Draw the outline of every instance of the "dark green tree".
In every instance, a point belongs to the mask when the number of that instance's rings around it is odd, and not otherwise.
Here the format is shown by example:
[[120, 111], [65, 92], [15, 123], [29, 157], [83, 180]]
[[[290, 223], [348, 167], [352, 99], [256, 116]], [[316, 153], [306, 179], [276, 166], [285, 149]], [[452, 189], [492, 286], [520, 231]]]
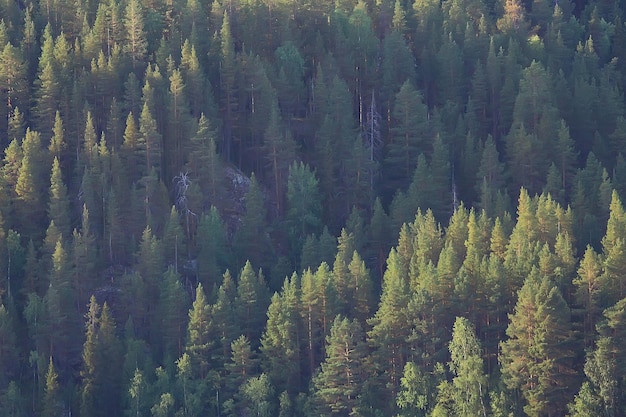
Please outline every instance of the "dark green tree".
[[417, 164], [417, 157], [428, 150], [427, 146], [429, 134], [427, 107], [423, 102], [422, 98], [411, 82], [407, 80], [396, 95], [392, 115], [391, 139], [387, 146], [383, 170], [388, 178], [386, 182], [392, 189], [403, 188], [407, 187]]
[[289, 175], [287, 185], [287, 211], [285, 221], [291, 244], [293, 253], [298, 254], [301, 252], [306, 236], [319, 233], [322, 225], [322, 212], [321, 197], [319, 191], [318, 181], [315, 174], [308, 165], [294, 162], [289, 168]]
[[242, 220], [242, 224], [236, 232], [233, 238], [233, 251], [237, 256], [238, 264], [243, 265], [248, 260], [255, 265], [264, 267], [268, 264], [273, 254], [273, 248], [268, 233], [267, 216], [267, 212], [264, 195], [254, 173], [250, 180], [250, 185], [245, 198], [246, 212]]
[[198, 227], [197, 232], [196, 242], [198, 250], [197, 264], [199, 281], [207, 288], [211, 288], [217, 284], [230, 263], [229, 250], [227, 243], [226, 227], [223, 222], [217, 209], [214, 205], [211, 209], [201, 217]]

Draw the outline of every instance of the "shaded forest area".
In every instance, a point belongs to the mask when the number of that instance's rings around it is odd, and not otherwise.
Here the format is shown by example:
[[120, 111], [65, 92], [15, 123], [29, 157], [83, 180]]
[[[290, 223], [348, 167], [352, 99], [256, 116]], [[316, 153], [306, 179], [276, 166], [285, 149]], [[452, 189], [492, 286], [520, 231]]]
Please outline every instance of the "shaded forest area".
[[372, 416], [617, 416], [626, 414], [626, 214], [621, 201], [626, 197], [626, 30], [623, 4], [609, 1], [494, 0], [336, 1], [237, 0], [202, 2], [195, 0], [2, 0], [0, 7], [0, 241], [0, 415], [13, 417]]

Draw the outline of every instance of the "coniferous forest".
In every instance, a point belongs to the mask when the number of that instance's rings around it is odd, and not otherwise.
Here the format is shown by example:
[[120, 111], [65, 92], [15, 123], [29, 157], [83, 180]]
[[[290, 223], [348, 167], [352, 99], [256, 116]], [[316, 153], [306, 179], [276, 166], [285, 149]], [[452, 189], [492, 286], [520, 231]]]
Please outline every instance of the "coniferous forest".
[[626, 212], [622, 200], [626, 201], [626, 3], [599, 0], [224, 0], [0, 0], [0, 415], [8, 417], [224, 417], [607, 416], [626, 416]]

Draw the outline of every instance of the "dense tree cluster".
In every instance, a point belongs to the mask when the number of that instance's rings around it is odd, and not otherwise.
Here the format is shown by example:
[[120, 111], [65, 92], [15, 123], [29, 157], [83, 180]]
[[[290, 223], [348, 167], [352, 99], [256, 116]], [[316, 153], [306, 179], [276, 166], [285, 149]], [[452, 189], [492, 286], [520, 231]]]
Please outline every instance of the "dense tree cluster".
[[199, 0], [7, 0], [0, 3], [0, 413], [10, 417], [191, 416], [618, 416], [626, 413], [626, 212], [621, 202], [626, 198], [626, 30], [623, 4], [597, 1], [497, 0], [341, 0], [337, 1]]

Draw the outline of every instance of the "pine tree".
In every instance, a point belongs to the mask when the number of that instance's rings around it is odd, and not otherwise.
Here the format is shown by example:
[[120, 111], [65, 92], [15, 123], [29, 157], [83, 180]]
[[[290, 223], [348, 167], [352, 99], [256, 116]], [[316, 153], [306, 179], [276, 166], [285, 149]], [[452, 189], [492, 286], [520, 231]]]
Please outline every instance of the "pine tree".
[[571, 188], [573, 180], [575, 174], [574, 170], [577, 154], [574, 143], [570, 135], [569, 127], [562, 119], [560, 125], [558, 132], [558, 140], [556, 143], [556, 156], [555, 154], [554, 162], [558, 168], [562, 179], [562, 190], [568, 190]]
[[[476, 189], [476, 193], [480, 196], [480, 208], [487, 211], [488, 214], [493, 214], [494, 210], [496, 191], [502, 188], [505, 184], [504, 163], [500, 162], [499, 154], [492, 136], [488, 136], [483, 149], [479, 168], [477, 173], [476, 184], [481, 189]], [[484, 194], [483, 189], [486, 189], [488, 192]]]
[[248, 379], [258, 374], [258, 359], [255, 354], [251, 349], [250, 342], [246, 337], [242, 335], [231, 343], [231, 357], [229, 362], [225, 364], [226, 369], [228, 373], [227, 379], [225, 384], [228, 390], [231, 395], [237, 392], [238, 388]]
[[218, 342], [217, 346], [212, 357], [213, 362], [220, 365], [224, 364], [228, 359], [231, 352], [231, 342], [241, 334], [239, 323], [237, 318], [236, 301], [237, 293], [234, 281], [231, 276], [228, 270], [224, 273], [222, 282], [217, 292], [217, 299], [211, 310], [215, 325], [214, 329], [215, 333], [214, 337]]
[[610, 416], [622, 414], [626, 406], [622, 394], [624, 377], [626, 370], [624, 364], [625, 352], [622, 347], [626, 336], [623, 329], [626, 309], [626, 299], [622, 299], [613, 306], [603, 312], [603, 320], [598, 324], [597, 329], [600, 335], [596, 343], [595, 349], [588, 353], [584, 368], [585, 373], [591, 383], [594, 392], [599, 398], [603, 413]]
[[225, 271], [230, 262], [225, 226], [215, 206], [211, 206], [210, 212], [203, 214], [198, 225], [196, 242], [198, 249], [198, 277], [205, 287], [211, 288], [218, 283], [219, 279]]
[[53, 134], [50, 141], [48, 148], [50, 155], [60, 160], [61, 162], [61, 158], [65, 159], [65, 152], [67, 147], [67, 143], [65, 141], [65, 130], [64, 126], [63, 121], [58, 110], [56, 111], [54, 125], [52, 130]]
[[209, 357], [208, 353], [211, 349], [212, 341], [210, 336], [211, 326], [211, 307], [207, 301], [202, 284], [198, 284], [196, 291], [196, 296], [192, 307], [189, 311], [189, 317], [187, 341], [184, 355], [188, 355], [195, 377], [202, 379], [207, 377], [209, 369]]
[[267, 212], [263, 195], [259, 184], [255, 175], [252, 175], [249, 188], [245, 198], [246, 212], [242, 220], [242, 224], [236, 232], [233, 238], [233, 251], [237, 256], [237, 260], [240, 265], [244, 264], [248, 260], [253, 264], [259, 266], [269, 266], [269, 262], [273, 254], [273, 247], [268, 235], [267, 224]]
[[274, 405], [271, 400], [274, 395], [274, 388], [266, 374], [262, 374], [257, 377], [250, 378], [241, 385], [237, 397], [241, 400], [238, 407], [243, 415], [254, 415], [260, 417], [272, 417], [274, 410]]
[[267, 295], [267, 288], [261, 272], [257, 275], [254, 271], [250, 262], [248, 260], [240, 272], [237, 287], [237, 296], [236, 303], [237, 315], [242, 334], [248, 338], [255, 349], [258, 346], [263, 326], [265, 320], [263, 312], [265, 312], [268, 304]]
[[299, 298], [298, 278], [295, 273], [291, 278], [285, 279], [281, 294], [274, 293], [267, 311], [267, 325], [261, 341], [261, 351], [263, 355], [263, 368], [270, 378], [274, 386], [279, 390], [295, 393], [300, 385], [300, 325], [298, 308]]
[[301, 288], [300, 313], [303, 320], [304, 334], [303, 341], [307, 358], [308, 370], [307, 376], [312, 376], [319, 360], [319, 349], [324, 337], [321, 331], [321, 325], [320, 312], [317, 307], [319, 302], [319, 292], [317, 289], [317, 283], [315, 279], [315, 275], [309, 268], [303, 272], [301, 280]]
[[44, 134], [46, 138], [51, 135], [54, 124], [56, 113], [58, 109], [58, 104], [61, 100], [62, 89], [56, 73], [52, 63], [48, 62], [39, 74], [36, 82], [39, 88], [35, 92], [35, 117], [37, 129]]
[[[416, 78], [414, 62], [415, 60], [411, 53], [409, 46], [403, 36], [404, 29], [401, 27], [404, 23], [402, 18], [396, 14], [397, 7], [394, 11], [394, 19], [398, 20], [397, 27], [384, 38], [382, 49], [383, 53], [381, 66], [382, 74], [382, 83], [381, 100], [383, 113], [387, 113], [393, 108], [394, 98], [406, 80], [413, 80]], [[400, 2], [396, 2], [396, 5], [401, 8]]]
[[[158, 283], [164, 270], [161, 242], [153, 235], [150, 227], [146, 227], [143, 232], [139, 245], [139, 249], [136, 255], [138, 278], [141, 283], [142, 289], [141, 293], [137, 294], [145, 304], [138, 303], [141, 308], [141, 315], [150, 320], [153, 316], [151, 313], [155, 310], [158, 298]], [[145, 328], [149, 328], [149, 322], [141, 323], [140, 318], [136, 315], [132, 315], [139, 325]]]
[[183, 352], [185, 335], [186, 316], [188, 312], [188, 297], [180, 280], [180, 275], [170, 267], [164, 274], [160, 286], [158, 330], [161, 335], [164, 353], [163, 357], [171, 359], [176, 358], [181, 356]]
[[90, 300], [88, 311], [86, 315], [86, 335], [82, 353], [83, 367], [81, 374], [82, 380], [80, 410], [81, 415], [97, 415], [97, 388], [98, 380], [103, 370], [98, 362], [98, 342], [97, 337], [100, 312], [100, 307], [93, 295]]
[[451, 372], [455, 375], [452, 381], [454, 410], [458, 416], [483, 415], [487, 414], [484, 398], [487, 392], [487, 377], [484, 373], [481, 348], [472, 325], [466, 318], [457, 317], [454, 324], [451, 341], [449, 347], [451, 358], [449, 365]]
[[99, 319], [98, 336], [98, 353], [100, 365], [102, 368], [102, 378], [98, 385], [99, 390], [97, 402], [99, 410], [98, 414], [105, 415], [117, 415], [121, 412], [120, 403], [116, 400], [120, 398], [122, 390], [122, 375], [119, 371], [122, 364], [122, 346], [116, 333], [116, 325], [107, 303], [105, 302], [102, 307]]
[[594, 415], [602, 415], [600, 400], [593, 391], [589, 382], [585, 381], [581, 387], [573, 402], [573, 403], [568, 404], [569, 417], [582, 417]]
[[415, 362], [407, 362], [405, 366], [401, 382], [401, 387], [396, 400], [396, 404], [399, 410], [399, 415], [403, 417], [414, 416], [425, 417], [432, 394], [429, 391], [429, 379], [428, 374], [425, 374]]
[[95, 278], [97, 267], [97, 253], [96, 240], [90, 229], [89, 212], [84, 205], [82, 213], [82, 223], [80, 231], [75, 228], [72, 237], [72, 248], [71, 252], [73, 288], [75, 289], [78, 302], [81, 306], [86, 304], [88, 295], [94, 291], [98, 284]]
[[[26, 108], [27, 100], [27, 67], [21, 50], [7, 42], [0, 53], [0, 100], [3, 104], [3, 109], [0, 113], [3, 121], [9, 120], [11, 115], [19, 107]], [[6, 132], [7, 125], [0, 126], [0, 132]]]
[[143, 176], [147, 176], [153, 168], [156, 170], [157, 175], [161, 174], [161, 161], [162, 153], [161, 136], [157, 129], [157, 125], [147, 102], [143, 106], [139, 121], [139, 129], [140, 135], [138, 145], [138, 153], [143, 159], [142, 164], [146, 170], [142, 172]]
[[606, 298], [608, 290], [606, 283], [601, 275], [602, 267], [602, 262], [601, 258], [592, 247], [588, 246], [580, 263], [577, 276], [572, 282], [576, 287], [575, 299], [584, 309], [583, 333], [585, 346], [590, 346], [595, 338], [596, 330], [596, 324], [599, 318], [602, 308], [607, 302]]
[[288, 133], [285, 133], [280, 116], [278, 106], [273, 104], [271, 111], [270, 120], [264, 134], [264, 140], [263, 149], [265, 154], [266, 164], [269, 166], [272, 176], [273, 187], [275, 192], [275, 199], [277, 203], [279, 212], [283, 211], [283, 203], [285, 190], [288, 185], [287, 179], [291, 177], [291, 173], [294, 166], [296, 144]]
[[128, 391], [131, 401], [131, 408], [128, 412], [128, 415], [133, 416], [145, 415], [146, 402], [147, 390], [146, 382], [144, 379], [143, 373], [138, 369], [136, 368], [132, 377]]
[[383, 280], [382, 293], [378, 309], [373, 317], [367, 323], [372, 327], [368, 334], [368, 342], [373, 349], [372, 358], [389, 395], [388, 401], [395, 400], [400, 384], [400, 379], [406, 362], [407, 348], [407, 340], [409, 329], [409, 318], [407, 312], [407, 308], [409, 301], [409, 289], [406, 275], [408, 271], [402, 264], [399, 253], [392, 249], [387, 260], [387, 268]]
[[135, 72], [142, 71], [145, 58], [147, 54], [147, 42], [143, 18], [145, 15], [140, 2], [136, 0], [130, 0], [127, 5], [124, 16], [124, 24], [126, 35], [124, 46], [124, 51], [130, 55], [133, 69]]
[[44, 393], [42, 416], [45, 417], [54, 417], [59, 416], [62, 411], [62, 404], [60, 394], [59, 376], [54, 366], [53, 359], [54, 358], [50, 357], [48, 368], [46, 375], [46, 383]]
[[167, 133], [164, 137], [164, 148], [170, 150], [165, 155], [165, 159], [166, 177], [171, 177], [183, 167], [184, 157], [189, 151], [189, 140], [192, 134], [191, 128], [192, 122], [187, 96], [187, 90], [181, 74], [180, 70], [174, 69], [169, 78], [169, 83]]
[[79, 316], [76, 305], [76, 295], [69, 279], [71, 268], [66, 250], [60, 238], [56, 243], [52, 259], [51, 268], [48, 272], [49, 284], [45, 297], [46, 317], [49, 324], [46, 334], [49, 353], [59, 365], [59, 372], [67, 372], [75, 355], [80, 355], [80, 327]]
[[187, 255], [185, 233], [180, 223], [180, 218], [175, 206], [172, 206], [169, 218], [166, 223], [162, 241], [163, 252], [166, 264], [172, 266], [175, 272], [179, 273], [179, 265], [182, 267], [183, 262]]
[[366, 353], [366, 348], [363, 331], [359, 323], [337, 315], [330, 329], [330, 333], [326, 340], [326, 358], [322, 364], [320, 373], [316, 375], [313, 381], [317, 412], [324, 415], [331, 414], [341, 416], [349, 416], [359, 412], [362, 385], [366, 378], [364, 362]]
[[27, 130], [26, 135], [22, 144], [22, 151], [23, 155], [21, 164], [19, 168], [15, 186], [15, 191], [18, 203], [15, 207], [18, 220], [19, 220], [25, 235], [33, 238], [37, 238], [44, 216], [45, 209], [42, 203], [42, 196], [44, 192], [44, 182], [42, 173], [46, 171], [40, 135], [34, 131]]
[[289, 173], [287, 185], [287, 211], [285, 221], [288, 234], [290, 238], [292, 253], [297, 254], [301, 252], [306, 236], [319, 233], [322, 225], [322, 212], [321, 197], [319, 191], [319, 182], [315, 174], [308, 165], [294, 162], [289, 168]]
[[374, 296], [373, 285], [369, 270], [366, 267], [365, 262], [355, 250], [348, 266], [349, 276], [349, 286], [353, 292], [353, 301], [352, 316], [356, 319], [364, 326], [373, 309], [373, 304]]
[[7, 308], [4, 304], [0, 303], [0, 370], [2, 373], [0, 377], [0, 385], [1, 389], [6, 388], [10, 381], [16, 376], [18, 362], [18, 357], [19, 347], [16, 335], [15, 320], [12, 313]]
[[337, 227], [349, 213], [350, 206], [346, 207], [338, 194], [346, 189], [345, 176], [345, 167], [346, 161], [337, 156], [342, 155], [348, 155], [355, 136], [354, 125], [354, 119], [344, 109], [351, 108], [350, 91], [344, 81], [336, 75], [331, 79], [330, 88], [324, 94], [321, 100], [325, 100], [324, 105], [320, 105], [319, 114], [321, 122], [315, 134], [316, 142], [314, 153], [316, 160], [320, 182], [320, 190], [325, 199], [325, 206], [328, 217], [334, 219], [335, 224], [330, 225]]
[[607, 285], [603, 290], [607, 298], [603, 301], [602, 306], [607, 307], [611, 305], [621, 298], [624, 294], [625, 289], [624, 278], [621, 272], [621, 266], [625, 260], [623, 234], [626, 229], [626, 215], [619, 197], [616, 191], [613, 191], [611, 203], [609, 207], [609, 217], [605, 235], [602, 239], [603, 254], [603, 273], [601, 279], [602, 285]]
[[23, 140], [26, 129], [26, 123], [25, 125], [24, 114], [17, 107], [11, 116], [8, 116], [7, 138]]
[[548, 413], [561, 413], [573, 394], [571, 389], [575, 374], [572, 363], [576, 346], [573, 339], [568, 307], [558, 289], [548, 277], [540, 276], [537, 269], [533, 268], [519, 292], [515, 311], [510, 317], [510, 322], [506, 332], [509, 337], [507, 341], [501, 343], [501, 355], [503, 379], [509, 389], [519, 389], [525, 398], [524, 412], [530, 416], [539, 416]]
[[230, 19], [229, 12], [225, 12], [219, 33], [220, 49], [220, 84], [222, 116], [224, 120], [224, 143], [222, 149], [227, 162], [231, 161], [233, 127], [235, 122], [237, 105], [237, 91], [235, 83], [236, 71], [236, 59], [234, 43], [231, 33]]
[[223, 179], [223, 171], [222, 162], [217, 151], [217, 137], [215, 129], [211, 120], [202, 113], [199, 119], [196, 133], [190, 138], [190, 145], [189, 164], [191, 171], [198, 179], [200, 186], [205, 192], [209, 204], [218, 206], [221, 202], [225, 187]]
[[369, 241], [371, 245], [371, 249], [376, 259], [377, 271], [378, 276], [381, 278], [383, 273], [385, 258], [391, 245], [388, 228], [389, 228], [389, 221], [388, 216], [383, 207], [380, 199], [378, 197], [375, 201], [369, 226]]
[[416, 91], [411, 82], [407, 80], [402, 86], [396, 96], [393, 111], [392, 138], [387, 148], [383, 171], [387, 172], [387, 183], [394, 189], [407, 187], [416, 167], [418, 156], [427, 150], [428, 125], [427, 108], [422, 99], [421, 95]]

